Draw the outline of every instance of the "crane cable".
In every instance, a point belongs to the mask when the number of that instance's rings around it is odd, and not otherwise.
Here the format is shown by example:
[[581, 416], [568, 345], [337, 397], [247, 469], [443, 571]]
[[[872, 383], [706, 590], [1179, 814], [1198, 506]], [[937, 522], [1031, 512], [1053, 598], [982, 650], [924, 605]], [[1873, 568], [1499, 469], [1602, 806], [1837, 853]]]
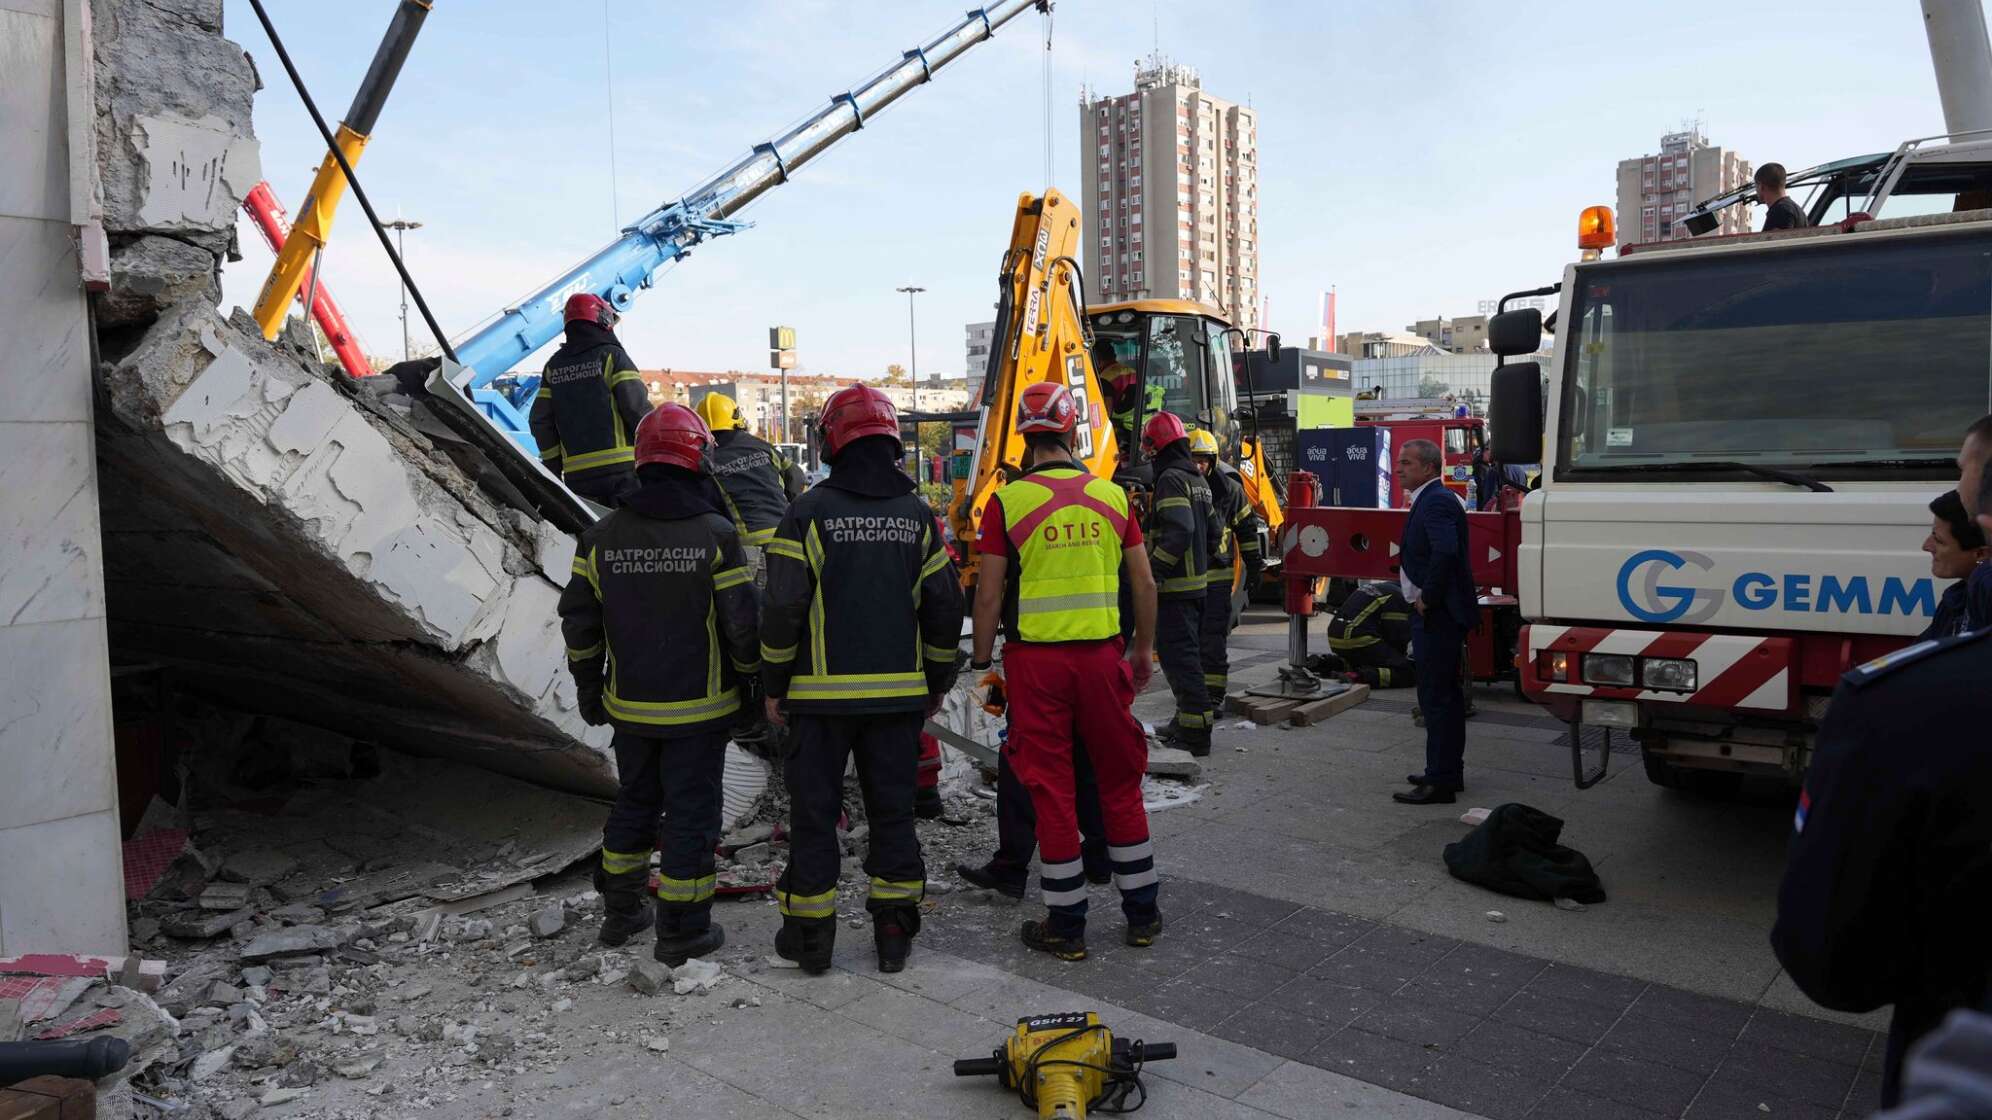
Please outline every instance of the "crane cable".
[[1053, 184], [1052, 86], [1053, 68], [1053, 14], [1050, 5], [1041, 8], [1045, 42], [1045, 52], [1043, 58], [1043, 132], [1044, 182], [1048, 190]]
[[616, 228], [620, 231], [619, 204], [619, 184], [617, 174], [617, 156], [615, 126], [615, 109], [616, 99], [613, 86], [612, 38], [609, 25], [610, 17], [609, 0], [603, 0], [604, 32], [605, 75], [611, 191], [612, 219]]

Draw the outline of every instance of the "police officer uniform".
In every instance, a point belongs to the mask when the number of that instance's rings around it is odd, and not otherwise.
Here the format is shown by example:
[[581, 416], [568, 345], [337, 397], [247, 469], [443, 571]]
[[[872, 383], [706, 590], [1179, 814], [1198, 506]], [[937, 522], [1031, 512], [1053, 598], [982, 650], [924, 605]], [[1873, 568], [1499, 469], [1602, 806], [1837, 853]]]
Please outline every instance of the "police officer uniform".
[[601, 298], [583, 293], [569, 298], [565, 340], [546, 364], [528, 421], [543, 464], [562, 478], [573, 493], [612, 508], [635, 486], [633, 437], [639, 423], [650, 410], [649, 395], [636, 366], [612, 331], [616, 313]]
[[1823, 722], [1800, 801], [1771, 941], [1781, 963], [1808, 997], [1831, 1009], [1859, 1013], [1894, 1004], [1885, 1057], [1882, 1104], [1897, 1102], [1905, 1050], [1956, 1008], [1977, 1005], [1984, 998], [1992, 948], [1992, 753], [1992, 630], [1920, 643], [1860, 667], [1843, 677]]
[[[642, 901], [661, 810], [666, 819], [655, 908], [658, 959], [674, 966], [720, 946], [724, 933], [709, 920], [716, 880], [713, 852], [721, 827], [721, 780], [729, 725], [752, 696], [759, 666], [757, 605], [735, 526], [713, 503], [695, 467], [709, 435], [691, 411], [669, 403], [638, 427], [637, 456], [647, 477], [618, 510], [582, 533], [559, 608], [567, 655], [585, 720], [613, 725], [620, 787], [606, 826], [596, 884], [606, 903], [602, 941], [620, 945], [645, 924]], [[657, 445], [674, 436], [689, 437], [659, 451]]]
[[1411, 639], [1410, 609], [1398, 586], [1382, 581], [1362, 584], [1337, 607], [1327, 626], [1329, 648], [1362, 682], [1373, 688], [1399, 688], [1416, 684], [1416, 664], [1408, 655]]
[[1198, 756], [1209, 754], [1215, 706], [1206, 687], [1202, 641], [1203, 619], [1211, 557], [1219, 551], [1221, 531], [1208, 484], [1191, 460], [1187, 433], [1178, 417], [1164, 411], [1149, 422], [1143, 440], [1154, 448], [1154, 492], [1147, 528], [1150, 562], [1158, 587], [1156, 649], [1176, 703], [1176, 712], [1164, 735]]
[[832, 466], [830, 477], [795, 500], [768, 546], [768, 580], [761, 648], [766, 696], [784, 703], [796, 744], [785, 775], [791, 799], [792, 860], [775, 888], [783, 919], [776, 952], [815, 973], [828, 969], [836, 930], [836, 895], [841, 863], [835, 826], [841, 812], [846, 761], [854, 756], [869, 826], [867, 909], [872, 913], [882, 971], [899, 971], [917, 929], [926, 876], [913, 821], [921, 729], [929, 699], [947, 693], [955, 674], [963, 608], [959, 579], [936, 530], [935, 516], [898, 465], [897, 415], [887, 398], [867, 386], [852, 386], [826, 403], [823, 423]]

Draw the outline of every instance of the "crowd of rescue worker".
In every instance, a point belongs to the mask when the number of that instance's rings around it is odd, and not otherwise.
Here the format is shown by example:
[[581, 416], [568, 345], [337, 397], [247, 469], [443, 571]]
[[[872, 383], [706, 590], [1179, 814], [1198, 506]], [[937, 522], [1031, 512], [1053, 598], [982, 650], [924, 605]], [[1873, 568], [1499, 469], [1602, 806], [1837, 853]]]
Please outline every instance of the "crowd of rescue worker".
[[[854, 761], [870, 832], [864, 866], [880, 971], [905, 967], [928, 878], [913, 821], [932, 795], [939, 749], [922, 730], [956, 682], [965, 602], [945, 530], [903, 469], [899, 416], [886, 395], [858, 383], [831, 396], [819, 418], [828, 478], [803, 492], [796, 466], [742, 428], [737, 406], [723, 395], [650, 409], [635, 367], [614, 337], [615, 311], [594, 295], [569, 300], [567, 342], [549, 363], [532, 422], [548, 466], [611, 513], [581, 535], [559, 614], [583, 718], [611, 726], [621, 783], [595, 879], [607, 907], [600, 940], [618, 946], [654, 923], [656, 959], [674, 965], [719, 948], [725, 935], [712, 919], [724, 749], [730, 739], [779, 743], [790, 801], [791, 860], [775, 887], [782, 919], [775, 950], [813, 974], [829, 969], [836, 931], [844, 773]], [[1234, 621], [1234, 555], [1257, 578], [1257, 527], [1215, 440], [1139, 394], [1134, 373], [1104, 349], [1095, 360], [1121, 446], [1141, 445], [1145, 515], [1131, 508], [1128, 488], [1090, 474], [1072, 452], [1080, 406], [1063, 384], [1035, 383], [1020, 393], [1014, 425], [1027, 446], [1021, 469], [982, 513], [969, 671], [1007, 695], [1009, 731], [998, 762], [999, 849], [986, 864], [956, 867], [967, 882], [1021, 899], [1035, 849], [1046, 913], [1020, 928], [1024, 944], [1066, 960], [1084, 959], [1089, 883], [1117, 885], [1127, 945], [1152, 946], [1162, 929], [1158, 881], [1141, 788], [1149, 745], [1130, 707], [1159, 659], [1177, 707], [1161, 739], [1203, 755], [1226, 687], [1225, 635]], [[1798, 986], [1825, 1006], [1853, 1012], [1895, 1006], [1885, 1061], [1883, 1104], [1916, 1099], [1919, 1073], [1940, 1092], [1947, 1071], [1991, 1060], [1992, 872], [1992, 651], [1992, 415], [1965, 432], [1958, 487], [1931, 503], [1932, 574], [1953, 580], [1923, 641], [1846, 674], [1825, 715], [1801, 800], [1772, 943]], [[1457, 685], [1453, 662], [1413, 665], [1388, 653], [1431, 580], [1413, 580], [1408, 533], [1404, 587], [1362, 592], [1339, 611], [1338, 650], [1370, 684]], [[1434, 747], [1406, 802], [1452, 801], [1463, 741]], [[1434, 540], [1464, 538], [1452, 501], [1433, 500]], [[1428, 483], [1438, 449], [1411, 446], [1399, 472]], [[653, 847], [660, 867], [654, 900], [646, 905]]]
[[[732, 740], [779, 755], [790, 802], [790, 860], [774, 887], [782, 920], [775, 951], [813, 974], [829, 969], [836, 935], [845, 773], [854, 764], [868, 826], [867, 899], [880, 971], [905, 967], [928, 880], [914, 820], [939, 814], [939, 746], [923, 729], [955, 685], [967, 603], [946, 530], [903, 467], [900, 417], [887, 395], [858, 383], [831, 396], [817, 421], [828, 477], [805, 491], [798, 467], [744, 428], [736, 402], [721, 394], [651, 407], [638, 370], [613, 333], [618, 314], [604, 299], [580, 293], [566, 303], [566, 341], [548, 363], [531, 417], [544, 464], [608, 513], [581, 534], [559, 612], [580, 713], [590, 725], [611, 725], [620, 785], [594, 878], [607, 910], [599, 939], [620, 946], [654, 925], [656, 959], [674, 966], [720, 948], [726, 935], [713, 918], [725, 748]], [[1032, 384], [1020, 394], [1014, 423], [1027, 448], [1020, 472], [988, 502], [975, 541], [980, 557], [968, 667], [982, 692], [1007, 696], [1009, 727], [999, 764], [999, 850], [986, 865], [959, 867], [963, 879], [1021, 899], [1033, 850], [1039, 854], [1046, 915], [1021, 926], [1024, 944], [1066, 960], [1084, 959], [1088, 880], [1119, 888], [1128, 944], [1145, 948], [1160, 934], [1159, 886], [1141, 790], [1149, 743], [1130, 707], [1159, 659], [1177, 706], [1160, 739], [1204, 756], [1225, 686], [1237, 556], [1249, 579], [1261, 565], [1256, 521], [1214, 438], [1165, 411], [1123, 411], [1127, 378], [1105, 375], [1124, 447], [1141, 416], [1146, 512], [1131, 507], [1128, 489], [1090, 474], [1071, 450], [1081, 408], [1065, 385]]]

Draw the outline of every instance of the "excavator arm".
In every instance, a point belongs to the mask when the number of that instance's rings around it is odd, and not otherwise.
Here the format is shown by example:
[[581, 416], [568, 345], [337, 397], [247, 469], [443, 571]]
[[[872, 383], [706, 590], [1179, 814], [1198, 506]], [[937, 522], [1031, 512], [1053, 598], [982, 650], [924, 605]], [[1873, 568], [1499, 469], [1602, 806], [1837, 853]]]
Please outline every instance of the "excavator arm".
[[1062, 380], [1072, 391], [1080, 412], [1072, 446], [1076, 457], [1092, 474], [1112, 478], [1117, 457], [1116, 437], [1108, 417], [1108, 407], [1092, 368], [1083, 278], [1077, 263], [1083, 233], [1079, 209], [1057, 190], [1049, 190], [1042, 196], [1020, 195], [1000, 274], [996, 322], [978, 406], [981, 437], [949, 513], [950, 527], [962, 547], [964, 581], [972, 584], [977, 564], [974, 535], [993, 493], [1021, 473], [1025, 442], [1015, 426], [1016, 401], [1024, 388], [1039, 381]]

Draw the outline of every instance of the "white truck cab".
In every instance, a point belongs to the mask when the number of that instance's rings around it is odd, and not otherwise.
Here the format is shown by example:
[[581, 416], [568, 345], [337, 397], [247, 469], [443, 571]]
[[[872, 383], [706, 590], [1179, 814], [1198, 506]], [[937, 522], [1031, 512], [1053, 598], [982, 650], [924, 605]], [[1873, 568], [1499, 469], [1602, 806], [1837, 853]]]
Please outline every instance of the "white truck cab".
[[[1992, 209], [1838, 223], [1808, 229], [1629, 246], [1614, 259], [1585, 259], [1564, 271], [1550, 367], [1506, 362], [1495, 372], [1490, 421], [1498, 460], [1542, 461], [1541, 487], [1523, 502], [1517, 593], [1524, 625], [1515, 650], [1522, 691], [1570, 724], [1580, 787], [1602, 779], [1615, 745], [1636, 744], [1651, 780], [1674, 787], [1708, 774], [1802, 776], [1825, 705], [1844, 671], [1912, 641], [1928, 624], [1942, 590], [1919, 547], [1930, 526], [1929, 502], [1954, 484], [1963, 430], [1992, 409]], [[1541, 338], [1538, 311], [1499, 314], [1488, 333], [1498, 355], [1532, 354]]]

